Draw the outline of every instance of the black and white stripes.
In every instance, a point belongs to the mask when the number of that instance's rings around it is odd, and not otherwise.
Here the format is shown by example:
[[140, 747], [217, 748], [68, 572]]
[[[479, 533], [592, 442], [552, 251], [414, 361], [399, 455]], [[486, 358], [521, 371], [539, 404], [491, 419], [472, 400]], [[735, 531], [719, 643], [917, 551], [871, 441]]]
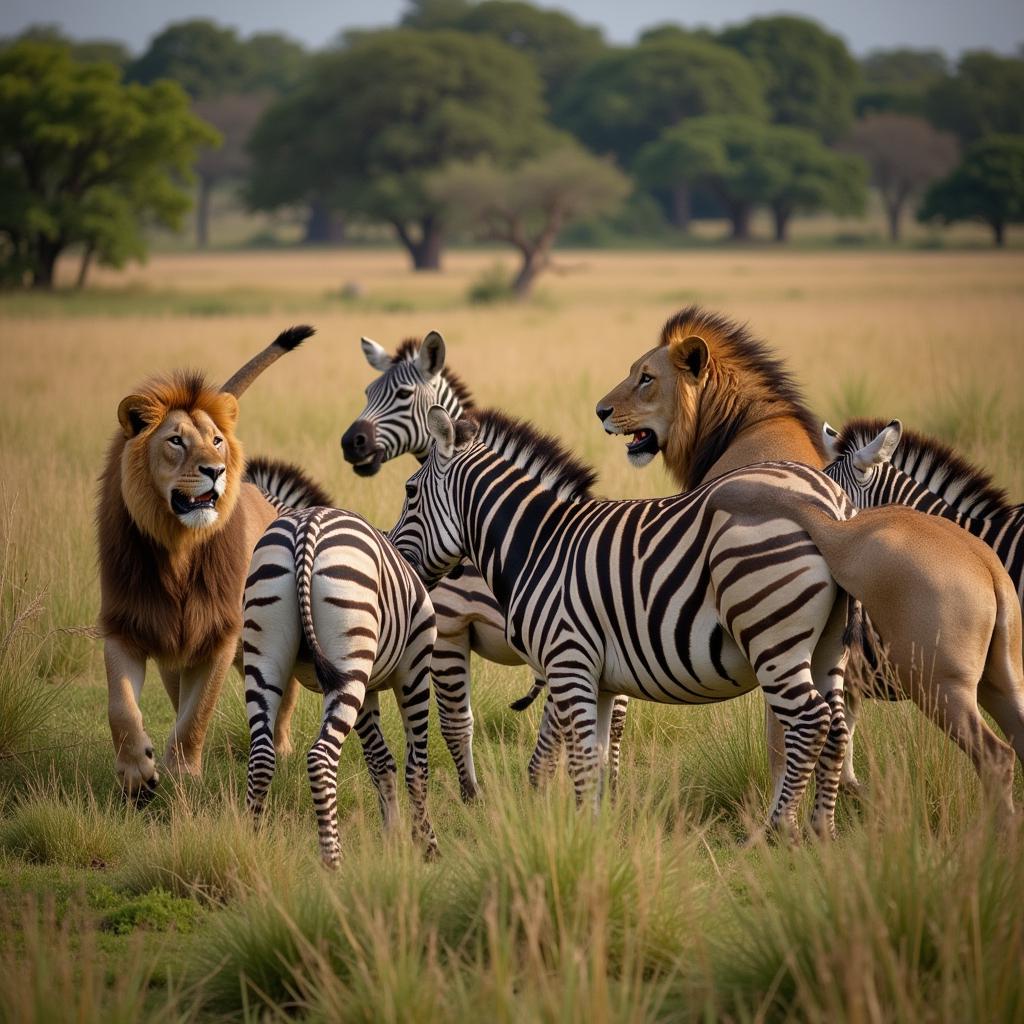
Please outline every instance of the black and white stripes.
[[[841, 490], [817, 471], [791, 464], [767, 464], [731, 473], [683, 496], [645, 501], [601, 501], [584, 498], [590, 475], [553, 440], [495, 413], [455, 423], [438, 408], [428, 418], [436, 444], [422, 468], [409, 480], [403, 514], [390, 536], [427, 582], [434, 582], [468, 556], [480, 570], [508, 617], [508, 636], [527, 662], [547, 679], [559, 723], [570, 734], [570, 768], [580, 799], [591, 793], [609, 736], [614, 694], [673, 704], [718, 702], [760, 687], [786, 729], [786, 771], [774, 796], [770, 822], [777, 827], [795, 828], [797, 806], [812, 770], [818, 772], [813, 826], [823, 833], [834, 833], [833, 811], [846, 738], [842, 696], [848, 599], [837, 587], [821, 554], [800, 527], [773, 508], [773, 494], [792, 490], [834, 519], [849, 518], [855, 511]], [[765, 497], [757, 514], [729, 510], [737, 486], [758, 488]]]
[[244, 597], [243, 651], [251, 744], [246, 800], [253, 813], [260, 814], [275, 768], [273, 729], [285, 684], [295, 669], [305, 685], [324, 694], [321, 732], [307, 754], [307, 766], [318, 823], [322, 859], [330, 867], [338, 862], [340, 846], [337, 823], [337, 768], [342, 744], [354, 725], [360, 738], [370, 774], [379, 796], [385, 827], [393, 826], [397, 815], [396, 768], [379, 726], [378, 691], [394, 688], [406, 732], [406, 780], [413, 810], [413, 835], [431, 852], [437, 848], [426, 810], [427, 748], [430, 661], [435, 635], [434, 613], [424, 588], [386, 538], [357, 515], [341, 510], [318, 507], [284, 513], [270, 525], [254, 551]]

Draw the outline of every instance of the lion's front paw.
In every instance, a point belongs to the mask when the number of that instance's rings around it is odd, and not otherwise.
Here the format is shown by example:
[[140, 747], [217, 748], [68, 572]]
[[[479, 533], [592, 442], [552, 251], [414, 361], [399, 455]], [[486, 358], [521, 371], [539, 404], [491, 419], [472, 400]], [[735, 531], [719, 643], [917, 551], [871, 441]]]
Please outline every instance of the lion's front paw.
[[148, 802], [155, 793], [159, 780], [159, 776], [152, 746], [147, 745], [134, 756], [122, 754], [117, 757], [115, 768], [125, 797], [141, 806]]
[[182, 747], [171, 744], [167, 749], [164, 760], [165, 768], [169, 776], [176, 778], [181, 778], [187, 776], [199, 776], [202, 772], [202, 766], [201, 753], [192, 751], [185, 751]]
[[290, 756], [294, 751], [294, 746], [289, 732], [281, 735], [274, 734], [274, 748], [277, 756], [286, 757]]

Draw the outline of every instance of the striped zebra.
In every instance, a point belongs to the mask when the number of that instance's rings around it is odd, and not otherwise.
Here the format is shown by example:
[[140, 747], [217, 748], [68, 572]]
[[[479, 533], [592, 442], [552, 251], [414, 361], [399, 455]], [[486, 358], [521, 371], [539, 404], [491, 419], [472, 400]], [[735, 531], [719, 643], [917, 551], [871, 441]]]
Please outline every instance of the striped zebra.
[[951, 520], [988, 544], [995, 552], [1009, 574], [1024, 607], [1024, 504], [1010, 505], [1004, 492], [994, 487], [990, 478], [938, 441], [913, 432], [904, 432], [900, 421], [855, 420], [838, 432], [826, 423], [823, 429], [824, 442], [832, 460], [824, 472], [843, 487], [858, 508], [900, 504]]
[[396, 765], [381, 732], [378, 692], [394, 689], [406, 733], [406, 779], [413, 815], [413, 836], [433, 855], [437, 846], [426, 808], [430, 660], [435, 634], [434, 612], [424, 586], [385, 537], [356, 514], [338, 509], [315, 507], [288, 511], [272, 522], [254, 550], [244, 595], [243, 656], [251, 746], [248, 765], [247, 806], [259, 816], [275, 769], [274, 726], [287, 680], [295, 673], [306, 687], [323, 693], [322, 726], [307, 756], [307, 767], [318, 826], [321, 856], [328, 868], [337, 865], [340, 853], [337, 817], [337, 769], [342, 744], [354, 724], [378, 798], [386, 831], [397, 821]]
[[[359, 416], [344, 433], [340, 442], [345, 458], [360, 476], [373, 476], [384, 462], [409, 452], [422, 463], [432, 442], [427, 427], [427, 412], [433, 405], [441, 406], [454, 421], [476, 408], [470, 390], [445, 363], [445, 343], [439, 332], [430, 332], [423, 340], [406, 339], [393, 356], [372, 339], [361, 338], [361, 348], [369, 365], [381, 374], [366, 387], [367, 402]], [[501, 665], [521, 665], [524, 660], [506, 640], [504, 614], [477, 569], [467, 563], [430, 591], [437, 618], [438, 637], [434, 651], [433, 672], [441, 730], [458, 772], [463, 799], [471, 799], [479, 792], [472, 752], [472, 725], [470, 652]], [[537, 742], [528, 767], [530, 782], [539, 786], [553, 774], [562, 750], [562, 738], [548, 703], [545, 707]], [[621, 739], [628, 700], [623, 696], [614, 702], [609, 750], [609, 777], [613, 786], [617, 777]], [[521, 712], [545, 690], [544, 679], [538, 678], [529, 692], [510, 706]]]
[[636, 501], [603, 501], [583, 498], [593, 476], [552, 438], [494, 412], [453, 424], [444, 409], [432, 409], [427, 419], [437, 448], [409, 482], [403, 514], [390, 536], [429, 585], [467, 556], [483, 573], [507, 615], [509, 636], [526, 661], [547, 679], [558, 724], [569, 736], [569, 767], [580, 801], [593, 794], [601, 757], [608, 744], [613, 697], [618, 694], [671, 704], [704, 704], [738, 697], [759, 685], [786, 728], [786, 770], [772, 802], [770, 825], [790, 831], [796, 828], [796, 810], [812, 770], [818, 773], [813, 825], [821, 834], [834, 834], [834, 808], [846, 738], [842, 699], [849, 603], [817, 549], [790, 519], [729, 515], [729, 495], [738, 483], [764, 490], [761, 506], [769, 510], [771, 490], [791, 486], [833, 518], [853, 515], [853, 507], [840, 489], [807, 467], [781, 464], [742, 470], [679, 497]]
[[269, 502], [278, 510], [307, 508], [315, 506], [333, 506], [333, 498], [298, 466], [284, 461], [258, 456], [247, 461], [243, 479], [260, 489]]
[[[890, 646], [901, 682], [915, 702], [968, 753], [1008, 819], [1013, 813], [1014, 749], [995, 736], [978, 711], [979, 702], [992, 713], [1024, 762], [1024, 673], [1020, 654], [1021, 612], [1005, 572], [989, 548], [947, 521], [903, 508], [857, 510], [841, 488], [818, 470], [796, 463], [764, 463], [732, 471], [677, 497], [632, 501], [579, 500], [592, 475], [555, 440], [494, 412], [454, 422], [438, 407], [427, 414], [435, 448], [408, 484], [403, 512], [390, 537], [429, 585], [467, 557], [480, 568], [506, 614], [508, 636], [530, 665], [547, 679], [559, 723], [570, 737], [570, 769], [580, 801], [592, 791], [608, 736], [613, 693], [677, 705], [727, 700], [759, 686], [784, 729], [785, 767], [774, 793], [769, 824], [788, 832], [796, 828], [797, 805], [813, 769], [817, 775], [813, 827], [821, 834], [834, 835], [834, 806], [847, 739], [843, 694], [851, 597], [861, 602], [885, 635], [899, 638]], [[924, 657], [933, 673], [915, 671]]]

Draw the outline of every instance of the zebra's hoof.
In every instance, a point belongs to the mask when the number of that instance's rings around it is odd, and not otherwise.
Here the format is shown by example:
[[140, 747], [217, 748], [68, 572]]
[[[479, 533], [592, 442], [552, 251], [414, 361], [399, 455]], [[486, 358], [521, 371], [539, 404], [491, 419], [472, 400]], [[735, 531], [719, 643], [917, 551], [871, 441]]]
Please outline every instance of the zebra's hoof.
[[467, 804], [472, 804], [481, 801], [483, 794], [482, 789], [478, 784], [474, 786], [460, 785], [460, 793], [462, 801]]

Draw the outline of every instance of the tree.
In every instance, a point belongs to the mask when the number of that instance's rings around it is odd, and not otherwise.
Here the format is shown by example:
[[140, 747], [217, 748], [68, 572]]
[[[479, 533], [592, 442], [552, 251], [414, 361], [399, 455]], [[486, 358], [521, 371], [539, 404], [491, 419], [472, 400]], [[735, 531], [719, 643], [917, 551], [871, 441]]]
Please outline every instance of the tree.
[[187, 95], [173, 82], [160, 82], [148, 87], [122, 84], [119, 70], [108, 64], [77, 63], [64, 46], [22, 41], [0, 53], [0, 234], [3, 238], [3, 275], [9, 282], [27, 279], [37, 288], [51, 288], [57, 259], [70, 245], [83, 245], [85, 271], [93, 258], [114, 266], [145, 254], [142, 229], [148, 221], [175, 227], [190, 203], [178, 182], [188, 179], [197, 146], [215, 141], [217, 134], [189, 111]]
[[542, 9], [520, 0], [485, 0], [473, 6], [455, 21], [452, 27], [469, 33], [493, 36], [508, 46], [521, 52], [532, 59], [544, 84], [545, 95], [549, 103], [557, 102], [569, 82], [578, 72], [598, 58], [607, 49], [600, 28], [582, 25], [561, 11]]
[[511, 284], [517, 298], [527, 297], [539, 273], [549, 265], [552, 248], [561, 230], [576, 220], [613, 210], [630, 192], [630, 181], [609, 162], [592, 156], [575, 144], [569, 143], [510, 168], [501, 168], [488, 159], [451, 164], [432, 178], [429, 188], [455, 218], [459, 218], [485, 239], [512, 244], [520, 253], [522, 263]]
[[945, 77], [934, 84], [926, 96], [926, 114], [935, 126], [954, 133], [964, 147], [989, 134], [1024, 134], [1024, 104], [1020, 101], [1024, 93], [1024, 60], [983, 52], [966, 53], [961, 59], [955, 75]]
[[994, 135], [978, 141], [968, 148], [961, 163], [947, 178], [932, 185], [926, 195], [918, 215], [921, 221], [938, 221], [948, 224], [962, 220], [980, 220], [992, 227], [995, 245], [1005, 245], [1005, 228], [1007, 224], [1024, 222], [1024, 136]]
[[470, 0], [408, 0], [408, 8], [401, 18], [401, 26], [423, 30], [444, 29], [451, 29], [471, 8]]
[[873, 51], [860, 61], [862, 84], [856, 100], [856, 111], [859, 118], [874, 113], [888, 113], [920, 116], [924, 113], [925, 97], [928, 89], [948, 73], [948, 60], [941, 51], [905, 48]]
[[66, 45], [74, 59], [83, 62], [108, 62], [122, 68], [130, 62], [131, 55], [126, 46], [119, 41], [102, 39], [74, 40], [67, 36], [59, 26], [54, 24], [35, 24], [27, 27], [14, 39], [0, 40], [0, 49], [17, 41], [30, 41]]
[[198, 179], [198, 193], [196, 207], [196, 243], [199, 248], [205, 248], [209, 241], [210, 201], [214, 187], [225, 181], [242, 177], [248, 169], [249, 161], [246, 145], [256, 124], [268, 105], [270, 99], [266, 94], [251, 93], [247, 94], [232, 94], [194, 101], [193, 112], [217, 130], [221, 138], [220, 146], [206, 148], [201, 152], [195, 168]]
[[529, 60], [494, 40], [445, 31], [424, 32], [397, 30], [366, 35], [346, 50], [320, 55], [304, 85], [269, 109], [254, 134], [250, 148], [255, 158], [249, 188], [250, 201], [257, 207], [271, 209], [319, 196], [337, 209], [390, 223], [418, 269], [438, 269], [443, 238], [443, 210], [426, 188], [426, 176], [449, 163], [488, 156], [503, 164], [534, 153], [545, 138], [539, 78]]
[[790, 217], [797, 212], [809, 212], [825, 208], [841, 213], [855, 211], [863, 201], [864, 168], [860, 161], [830, 151], [812, 133], [788, 126], [773, 125], [735, 116], [711, 116], [691, 119], [664, 132], [660, 139], [643, 150], [636, 164], [642, 176], [666, 184], [676, 175], [689, 186], [701, 185], [710, 189], [724, 205], [732, 225], [732, 239], [749, 239], [751, 214], [758, 205], [773, 209], [776, 240], [785, 241]]
[[908, 201], [922, 194], [929, 182], [949, 173], [956, 163], [958, 147], [954, 136], [934, 130], [928, 122], [920, 118], [895, 114], [874, 114], [857, 123], [844, 147], [861, 156], [868, 163], [872, 183], [879, 191], [887, 212], [890, 240], [899, 242], [902, 217]]
[[805, 128], [819, 135], [827, 142], [833, 142], [845, 133], [853, 117], [854, 99], [859, 79], [859, 68], [843, 41], [811, 20], [790, 16], [776, 16], [755, 19], [724, 31], [718, 37], [718, 42], [735, 49], [752, 61], [762, 78], [765, 96], [774, 122]]

